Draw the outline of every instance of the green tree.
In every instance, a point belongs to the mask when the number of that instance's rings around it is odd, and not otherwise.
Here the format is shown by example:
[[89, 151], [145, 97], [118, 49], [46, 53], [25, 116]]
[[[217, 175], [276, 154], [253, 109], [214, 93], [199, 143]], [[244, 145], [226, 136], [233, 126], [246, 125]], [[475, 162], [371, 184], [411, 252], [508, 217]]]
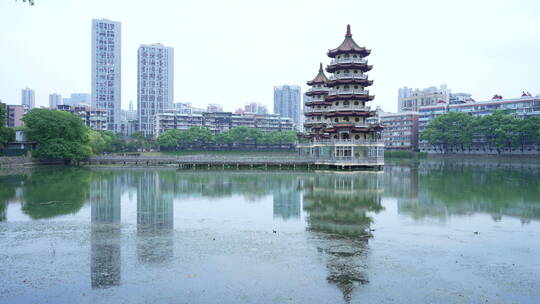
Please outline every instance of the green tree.
[[484, 136], [489, 145], [494, 146], [500, 154], [502, 148], [507, 147], [513, 147], [518, 145], [518, 128], [519, 120], [513, 116], [502, 111], [495, 111], [493, 114], [480, 117], [477, 124], [479, 133]]
[[99, 132], [91, 130], [89, 130], [89, 135], [88, 133], [89, 141], [88, 143], [90, 147], [91, 147], [94, 154], [99, 154], [105, 151], [106, 147], [106, 141], [103, 135]]
[[13, 141], [15, 138], [15, 133], [13, 129], [5, 127], [7, 120], [7, 105], [5, 104], [0, 102], [0, 148], [4, 148], [3, 147], [6, 142]]
[[15, 131], [11, 128], [4, 127], [0, 127], [0, 148], [3, 148], [5, 144], [6, 143], [15, 140]]
[[134, 132], [131, 137], [131, 141], [133, 142], [133, 145], [137, 151], [139, 149], [142, 150], [148, 150], [152, 148], [153, 147], [153, 143], [150, 136], [146, 136], [143, 132], [137, 131], [139, 132]]
[[26, 134], [29, 140], [37, 142], [38, 146], [33, 155], [39, 158], [45, 158], [62, 159], [67, 163], [80, 160], [91, 156], [92, 152], [92, 148], [88, 145], [89, 139], [89, 130], [78, 117], [70, 113], [62, 111], [43, 109], [33, 109], [23, 117], [25, 125]]
[[424, 132], [421, 133], [421, 139], [425, 140], [434, 145], [438, 145], [445, 151], [451, 146], [459, 145], [462, 147], [468, 147], [472, 144], [472, 140], [474, 133], [474, 125], [475, 119], [471, 116], [465, 113], [457, 112], [452, 112], [435, 117], [429, 124]]
[[187, 143], [192, 144], [201, 144], [203, 145], [209, 142], [213, 142], [213, 136], [209, 129], [205, 127], [191, 127], [190, 129], [186, 131], [185, 136], [186, 137], [181, 139]]
[[161, 148], [170, 149], [174, 149], [178, 147], [180, 139], [182, 138], [183, 134], [186, 131], [182, 131], [177, 129], [169, 129], [158, 136], [156, 140], [157, 145]]
[[225, 131], [215, 136], [215, 142], [219, 144], [225, 144], [229, 145], [233, 143], [233, 141], [231, 135], [229, 131]]
[[540, 142], [540, 117], [530, 117], [530, 118], [519, 120], [517, 124], [518, 141], [521, 146], [521, 150], [523, 151], [525, 145], [534, 142]]
[[283, 131], [279, 132], [280, 139], [280, 143], [290, 144], [294, 144], [296, 142], [297, 138], [297, 133], [294, 131]]
[[3, 127], [5, 127], [7, 124], [7, 105], [4, 103], [0, 102], [0, 128]]

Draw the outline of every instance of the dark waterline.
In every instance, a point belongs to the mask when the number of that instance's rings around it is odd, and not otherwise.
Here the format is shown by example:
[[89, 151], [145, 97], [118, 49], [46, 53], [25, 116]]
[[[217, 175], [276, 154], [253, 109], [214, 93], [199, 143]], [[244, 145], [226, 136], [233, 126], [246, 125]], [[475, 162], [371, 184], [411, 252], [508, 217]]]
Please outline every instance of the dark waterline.
[[540, 303], [540, 167], [536, 161], [474, 159], [428, 159], [415, 162], [394, 160], [380, 172], [219, 171], [179, 171], [167, 169], [110, 169], [46, 168], [0, 175], [0, 303], [289, 303]]

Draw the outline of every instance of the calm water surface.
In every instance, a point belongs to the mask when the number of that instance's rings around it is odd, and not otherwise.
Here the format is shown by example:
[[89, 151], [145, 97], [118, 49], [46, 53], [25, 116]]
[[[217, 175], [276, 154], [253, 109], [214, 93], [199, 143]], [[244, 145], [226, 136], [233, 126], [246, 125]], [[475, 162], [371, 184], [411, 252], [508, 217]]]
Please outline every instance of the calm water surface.
[[51, 168], [17, 172], [0, 171], [0, 303], [540, 303], [540, 164], [536, 161], [520, 162], [473, 160], [456, 161], [448, 159], [390, 163], [382, 172], [221, 171], [179, 171], [168, 169], [79, 169]]

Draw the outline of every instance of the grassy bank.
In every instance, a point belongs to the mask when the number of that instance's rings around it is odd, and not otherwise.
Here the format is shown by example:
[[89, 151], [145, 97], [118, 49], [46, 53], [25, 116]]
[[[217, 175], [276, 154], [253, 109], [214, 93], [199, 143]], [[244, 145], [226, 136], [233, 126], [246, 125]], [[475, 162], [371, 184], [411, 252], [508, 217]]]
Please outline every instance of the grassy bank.
[[385, 151], [384, 154], [385, 158], [412, 158], [416, 159], [421, 158], [426, 158], [428, 153], [424, 152], [407, 151], [403, 150], [405, 151]]

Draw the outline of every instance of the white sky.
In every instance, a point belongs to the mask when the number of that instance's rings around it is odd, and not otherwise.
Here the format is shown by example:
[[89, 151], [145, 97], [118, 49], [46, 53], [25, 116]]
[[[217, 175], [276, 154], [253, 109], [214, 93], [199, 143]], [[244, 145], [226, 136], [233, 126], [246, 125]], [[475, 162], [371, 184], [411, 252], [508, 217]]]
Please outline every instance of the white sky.
[[426, 87], [446, 83], [453, 92], [469, 92], [477, 100], [489, 99], [495, 93], [508, 97], [516, 97], [524, 90], [536, 94], [540, 93], [540, 0], [454, 0], [450, 1], [422, 0], [283, 1], [229, 0], [225, 1], [133, 0], [36, 0], [34, 8], [20, 0], [0, 0], [0, 99], [9, 104], [20, 104], [20, 90], [27, 86], [36, 90], [36, 105], [48, 106], [48, 93], [57, 92], [67, 97], [74, 92], [90, 92], [91, 38], [91, 18], [108, 18], [122, 23], [122, 107], [127, 109], [130, 99], [136, 104], [136, 54], [139, 45], [159, 42], [175, 48], [175, 102], [192, 102], [194, 106], [205, 107], [209, 103], [222, 103], [226, 110], [233, 110], [248, 102], [261, 102], [273, 108], [273, 85], [299, 84], [306, 90], [306, 82], [316, 75], [319, 62], [328, 63], [327, 50], [336, 47], [343, 41], [347, 23], [351, 24], [354, 39], [358, 44], [373, 49], [368, 61], [375, 66], [369, 75], [375, 82], [370, 91], [377, 96], [372, 105], [382, 105], [385, 111], [397, 110], [397, 91], [399, 87]]

